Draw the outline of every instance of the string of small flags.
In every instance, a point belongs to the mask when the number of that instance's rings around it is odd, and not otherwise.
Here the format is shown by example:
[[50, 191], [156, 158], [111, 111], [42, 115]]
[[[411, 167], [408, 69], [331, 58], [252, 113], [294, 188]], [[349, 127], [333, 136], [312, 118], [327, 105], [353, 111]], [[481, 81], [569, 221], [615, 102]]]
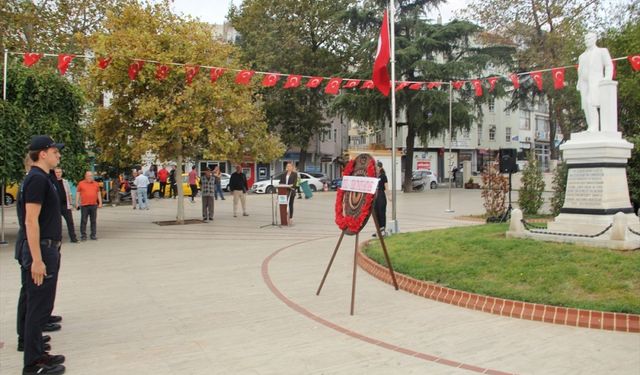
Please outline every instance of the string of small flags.
[[[157, 61], [145, 59], [133, 59], [128, 69], [129, 80], [135, 81], [146, 63], [155, 65], [155, 78], [161, 81], [167, 79], [173, 67], [182, 67], [184, 71], [186, 84], [191, 84], [201, 70], [208, 70], [212, 85], [227, 72], [235, 74], [234, 83], [241, 85], [249, 85], [255, 75], [262, 76], [262, 87], [274, 87], [281, 79], [285, 80], [282, 88], [289, 89], [300, 87], [305, 79], [304, 87], [311, 89], [318, 88], [322, 83], [326, 82], [324, 90], [325, 94], [335, 95], [339, 94], [341, 89], [354, 89], [359, 88], [363, 90], [375, 88], [373, 81], [359, 79], [334, 77], [312, 76], [231, 68]], [[514, 89], [518, 90], [524, 79], [531, 78], [538, 90], [543, 91], [543, 73], [551, 72], [554, 89], [559, 90], [565, 87], [565, 75], [566, 69], [577, 68], [577, 64], [560, 67], [502, 75], [492, 75], [488, 77], [449, 81], [396, 81], [395, 90], [400, 91], [405, 89], [414, 90], [436, 90], [450, 84], [454, 90], [461, 90], [468, 84], [474, 91], [476, 96], [482, 96], [487, 87], [490, 93], [494, 91], [497, 83], [503, 80], [511, 83]], [[43, 57], [57, 57], [57, 68], [62, 76], [66, 73], [73, 59], [80, 58], [96, 60], [98, 69], [107, 69], [111, 62], [111, 57], [96, 57], [87, 55], [9, 52], [16, 55], [23, 55], [23, 65], [27, 67], [33, 66]], [[640, 54], [626, 56], [612, 59], [614, 66], [614, 79], [616, 74], [616, 65], [618, 61], [627, 60], [634, 72], [640, 71]]]

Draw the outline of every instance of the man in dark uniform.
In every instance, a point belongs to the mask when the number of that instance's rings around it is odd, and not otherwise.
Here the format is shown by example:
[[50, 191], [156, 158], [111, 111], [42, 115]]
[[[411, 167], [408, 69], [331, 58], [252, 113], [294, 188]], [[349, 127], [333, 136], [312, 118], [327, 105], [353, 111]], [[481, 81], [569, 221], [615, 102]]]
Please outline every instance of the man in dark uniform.
[[20, 230], [26, 234], [26, 241], [22, 241], [20, 260], [22, 276], [26, 291], [26, 313], [24, 325], [24, 363], [23, 374], [63, 374], [65, 357], [61, 355], [51, 355], [44, 351], [42, 328], [48, 321], [53, 308], [60, 261], [60, 248], [62, 236], [61, 206], [55, 180], [49, 172], [57, 166], [60, 160], [60, 150], [65, 145], [56, 143], [49, 136], [34, 136], [29, 147], [29, 155], [33, 164], [22, 185], [22, 201], [19, 207]]

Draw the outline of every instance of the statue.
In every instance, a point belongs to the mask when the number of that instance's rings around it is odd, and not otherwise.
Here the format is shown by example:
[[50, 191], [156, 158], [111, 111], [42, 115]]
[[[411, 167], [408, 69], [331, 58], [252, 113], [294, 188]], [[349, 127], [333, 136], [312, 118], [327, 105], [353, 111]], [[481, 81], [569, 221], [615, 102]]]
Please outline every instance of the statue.
[[595, 33], [591, 32], [586, 34], [584, 41], [587, 48], [579, 57], [578, 78], [577, 89], [581, 95], [581, 104], [584, 111], [589, 132], [596, 132], [600, 131], [600, 114], [601, 102], [605, 100], [602, 96], [600, 91], [599, 84], [603, 81], [611, 81], [613, 76], [613, 64], [609, 53], [607, 49], [597, 47], [596, 43], [597, 37]]

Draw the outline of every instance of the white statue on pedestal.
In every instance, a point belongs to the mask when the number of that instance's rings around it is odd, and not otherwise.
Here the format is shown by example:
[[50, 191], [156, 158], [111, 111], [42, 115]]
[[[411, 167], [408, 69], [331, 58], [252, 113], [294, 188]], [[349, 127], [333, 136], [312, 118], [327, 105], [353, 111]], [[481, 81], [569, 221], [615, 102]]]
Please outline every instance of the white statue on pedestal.
[[596, 132], [600, 131], [600, 116], [598, 111], [603, 103], [608, 101], [603, 96], [599, 86], [602, 81], [612, 81], [613, 73], [613, 65], [608, 49], [596, 47], [597, 35], [591, 32], [586, 34], [584, 41], [587, 48], [579, 57], [578, 78], [577, 89], [581, 95], [582, 109], [584, 110], [589, 132]]

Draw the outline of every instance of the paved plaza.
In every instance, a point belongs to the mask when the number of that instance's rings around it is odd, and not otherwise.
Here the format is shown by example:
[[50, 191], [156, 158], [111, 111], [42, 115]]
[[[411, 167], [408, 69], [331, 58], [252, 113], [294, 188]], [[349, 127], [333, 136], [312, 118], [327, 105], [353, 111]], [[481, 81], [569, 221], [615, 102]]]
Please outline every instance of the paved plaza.
[[[333, 222], [335, 193], [319, 193], [309, 200], [295, 200], [295, 226], [286, 228], [272, 227], [269, 195], [250, 195], [247, 200], [249, 217], [233, 218], [231, 199], [215, 202], [215, 222], [180, 226], [159, 226], [151, 222], [174, 219], [176, 200], [152, 200], [150, 211], [131, 210], [130, 205], [100, 209], [98, 216], [98, 240], [64, 245], [55, 313], [63, 316], [62, 331], [51, 333], [53, 353], [67, 355], [67, 374], [93, 375], [196, 374], [471, 374], [476, 373], [565, 374], [640, 374], [640, 334], [593, 330], [508, 318], [452, 306], [396, 290], [358, 269], [355, 317], [349, 314], [354, 237], [346, 237], [320, 296], [314, 295], [340, 232]], [[483, 213], [480, 191], [454, 190], [453, 214], [444, 212], [449, 202], [446, 188], [398, 196], [398, 216], [402, 232], [469, 224], [455, 219], [458, 215]], [[14, 207], [7, 211], [7, 230], [10, 246], [0, 248], [0, 375], [20, 374], [23, 354], [16, 351], [15, 311], [19, 285], [19, 269], [13, 257], [13, 243], [17, 226]], [[185, 200], [186, 218], [201, 218], [200, 199], [194, 205]], [[360, 239], [369, 239], [373, 229], [370, 221]]]

